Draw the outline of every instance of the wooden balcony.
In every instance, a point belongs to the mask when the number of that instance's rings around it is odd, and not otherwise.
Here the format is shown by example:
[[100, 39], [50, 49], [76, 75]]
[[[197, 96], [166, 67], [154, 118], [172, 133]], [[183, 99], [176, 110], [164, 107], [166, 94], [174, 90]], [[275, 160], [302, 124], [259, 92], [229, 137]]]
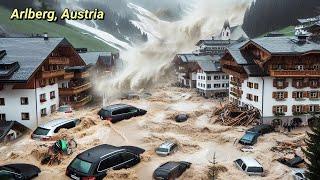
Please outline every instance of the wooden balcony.
[[89, 72], [85, 71], [86, 72], [76, 73], [75, 72], [74, 77], [77, 78], [86, 78], [90, 76]]
[[282, 78], [289, 77], [293, 78], [308, 77], [320, 77], [320, 71], [314, 70], [270, 70], [270, 76], [277, 77], [284, 77]]
[[91, 82], [89, 82], [87, 83], [79, 86], [67, 88], [59, 88], [59, 94], [63, 96], [69, 96], [78, 94], [91, 88], [92, 86]]
[[87, 104], [92, 100], [92, 96], [90, 95], [87, 96], [80, 100], [75, 102], [72, 102], [72, 107], [76, 109], [80, 108]]
[[69, 63], [69, 58], [63, 57], [49, 57], [48, 60], [49, 60], [49, 64], [54, 65], [68, 65]]
[[247, 74], [236, 71], [232, 69], [226, 67], [222, 67], [222, 71], [227, 74], [231, 75], [238, 78], [242, 80], [245, 79], [247, 79], [248, 75], [247, 77]]
[[66, 72], [64, 75], [64, 79], [70, 79], [74, 78], [74, 73], [72, 72]]
[[42, 71], [41, 74], [41, 78], [45, 79], [48, 78], [53, 78], [63, 76], [65, 74], [65, 70], [63, 69], [59, 69], [61, 70], [46, 71]]

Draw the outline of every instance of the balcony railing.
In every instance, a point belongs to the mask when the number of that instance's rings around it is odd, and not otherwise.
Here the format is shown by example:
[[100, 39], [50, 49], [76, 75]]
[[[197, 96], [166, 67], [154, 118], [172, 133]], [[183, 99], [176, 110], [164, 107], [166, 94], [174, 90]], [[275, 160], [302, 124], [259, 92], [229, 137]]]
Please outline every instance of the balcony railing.
[[49, 60], [49, 64], [56, 65], [54, 64], [63, 65], [68, 65], [69, 63], [69, 58], [63, 57], [49, 57], [48, 60]]
[[72, 72], [66, 72], [64, 75], [64, 79], [70, 79], [74, 78], [74, 73]]
[[60, 95], [69, 96], [73, 95], [78, 94], [91, 88], [92, 86], [91, 82], [89, 82], [87, 83], [79, 86], [67, 88], [59, 88], [59, 93]]
[[270, 70], [270, 76], [277, 77], [320, 77], [320, 71], [314, 70]]
[[92, 100], [92, 96], [90, 95], [87, 96], [80, 100], [72, 103], [72, 106], [75, 108], [79, 108], [87, 104]]
[[89, 72], [85, 71], [87, 72], [75, 73], [74, 76], [76, 78], [86, 78], [90, 76]]
[[62, 76], [64, 75], [65, 71], [64, 69], [59, 69], [61, 70], [46, 71], [42, 71], [41, 76], [43, 78], [52, 78]]

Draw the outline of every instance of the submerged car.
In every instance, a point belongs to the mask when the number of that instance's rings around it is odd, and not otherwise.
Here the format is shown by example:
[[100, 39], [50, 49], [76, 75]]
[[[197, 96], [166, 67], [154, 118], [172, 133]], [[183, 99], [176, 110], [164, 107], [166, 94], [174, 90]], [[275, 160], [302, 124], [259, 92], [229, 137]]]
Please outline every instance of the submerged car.
[[162, 144], [155, 150], [158, 155], [163, 156], [167, 156], [171, 154], [172, 154], [177, 151], [178, 147], [178, 145], [177, 144], [173, 142], [168, 141]]
[[262, 135], [273, 132], [275, 130], [273, 126], [265, 124], [261, 124], [247, 130], [247, 132], [251, 132], [256, 133], [260, 135]]
[[304, 169], [298, 168], [293, 168], [292, 170], [292, 174], [293, 180], [307, 180], [306, 175], [306, 171]]
[[51, 121], [39, 126], [33, 133], [31, 136], [32, 139], [47, 141], [45, 140], [51, 140], [52, 135], [53, 136], [61, 130], [59, 129], [70, 129], [75, 127], [82, 122], [78, 119], [58, 119]]
[[239, 143], [245, 145], [249, 145], [251, 146], [255, 144], [256, 142], [257, 144], [257, 140], [259, 136], [259, 134], [252, 132], [246, 132], [244, 136], [239, 140]]
[[83, 152], [76, 156], [69, 165], [66, 170], [66, 175], [71, 178], [76, 180], [83, 179], [98, 180], [102, 179], [107, 176], [108, 170], [117, 170], [125, 168], [129, 168], [139, 163], [141, 159], [140, 155], [146, 151], [138, 147], [126, 146], [118, 147], [106, 144], [103, 144], [90, 149]]
[[57, 112], [64, 113], [72, 113], [73, 111], [72, 107], [68, 105], [62, 105], [64, 106], [60, 106], [57, 110]]
[[101, 109], [98, 113], [100, 119], [104, 120], [108, 120], [114, 123], [127, 119], [129, 119], [133, 117], [145, 115], [147, 112], [146, 110], [140, 109], [130, 105], [122, 104], [117, 104], [113, 105], [101, 108]]
[[39, 168], [33, 165], [27, 164], [7, 164], [9, 165], [0, 166], [0, 179], [3, 180], [29, 180], [34, 178], [38, 176], [41, 171]]
[[258, 161], [253, 158], [248, 157], [244, 157], [236, 160], [234, 162], [237, 167], [244, 172], [249, 175], [255, 175], [262, 176], [264, 172], [264, 170], [262, 166]]
[[156, 169], [153, 174], [153, 178], [156, 180], [168, 180], [175, 179], [181, 176], [186, 170], [190, 168], [191, 164], [191, 163], [183, 161], [178, 162], [172, 161], [163, 164]]

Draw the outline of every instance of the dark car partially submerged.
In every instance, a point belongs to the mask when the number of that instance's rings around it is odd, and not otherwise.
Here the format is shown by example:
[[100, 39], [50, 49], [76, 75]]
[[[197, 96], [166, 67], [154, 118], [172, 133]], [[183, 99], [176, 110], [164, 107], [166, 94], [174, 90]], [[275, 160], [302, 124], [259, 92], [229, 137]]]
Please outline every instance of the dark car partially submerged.
[[178, 162], [172, 161], [166, 162], [168, 163], [163, 164], [156, 169], [153, 174], [153, 178], [157, 180], [168, 180], [175, 179], [181, 176], [191, 165], [191, 163], [183, 161]]
[[118, 122], [125, 119], [129, 119], [133, 117], [145, 115], [147, 112], [146, 110], [140, 109], [130, 105], [122, 104], [116, 104], [109, 106], [101, 108], [101, 109], [98, 113], [99, 117], [103, 120], [108, 120], [112, 122], [113, 123]]
[[249, 145], [251, 146], [255, 144], [256, 142], [257, 144], [257, 140], [259, 136], [259, 134], [252, 132], [246, 132], [244, 136], [243, 134], [243, 136], [239, 141], [239, 143], [245, 145]]
[[273, 126], [265, 124], [261, 124], [247, 130], [247, 132], [251, 132], [256, 133], [260, 135], [268, 134], [269, 133], [273, 132], [275, 130]]
[[145, 150], [137, 147], [127, 146], [118, 147], [106, 144], [103, 144], [90, 149], [83, 152], [76, 156], [66, 169], [66, 175], [71, 178], [77, 180], [87, 179], [94, 180], [99, 180], [104, 178], [107, 174], [109, 170], [117, 170], [125, 168], [129, 168], [139, 163], [141, 159], [140, 154], [144, 153]]
[[33, 165], [27, 164], [7, 164], [9, 165], [0, 166], [0, 179], [3, 180], [29, 180], [34, 178], [38, 176], [38, 175], [41, 171], [39, 168]]

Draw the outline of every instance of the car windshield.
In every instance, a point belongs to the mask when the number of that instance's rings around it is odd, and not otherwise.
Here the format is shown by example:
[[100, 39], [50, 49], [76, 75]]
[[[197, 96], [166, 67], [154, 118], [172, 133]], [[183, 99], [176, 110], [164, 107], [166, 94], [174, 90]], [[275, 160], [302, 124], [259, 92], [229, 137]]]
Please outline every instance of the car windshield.
[[78, 171], [79, 172], [86, 174], [88, 174], [91, 168], [92, 164], [92, 163], [85, 161], [82, 160], [78, 158], [76, 158], [71, 164], [70, 166], [74, 169]]
[[168, 149], [164, 148], [157, 148], [157, 151], [160, 152], [168, 152]]
[[259, 167], [248, 167], [247, 171], [249, 172], [253, 172], [262, 173], [263, 172], [263, 168]]
[[58, 108], [58, 112], [65, 112], [70, 111], [70, 107], [66, 106], [63, 106]]
[[254, 133], [246, 133], [241, 139], [241, 140], [248, 141], [252, 141], [256, 134]]
[[48, 134], [50, 130], [48, 129], [43, 128], [39, 127], [33, 132], [33, 134], [38, 135], [47, 135]]

